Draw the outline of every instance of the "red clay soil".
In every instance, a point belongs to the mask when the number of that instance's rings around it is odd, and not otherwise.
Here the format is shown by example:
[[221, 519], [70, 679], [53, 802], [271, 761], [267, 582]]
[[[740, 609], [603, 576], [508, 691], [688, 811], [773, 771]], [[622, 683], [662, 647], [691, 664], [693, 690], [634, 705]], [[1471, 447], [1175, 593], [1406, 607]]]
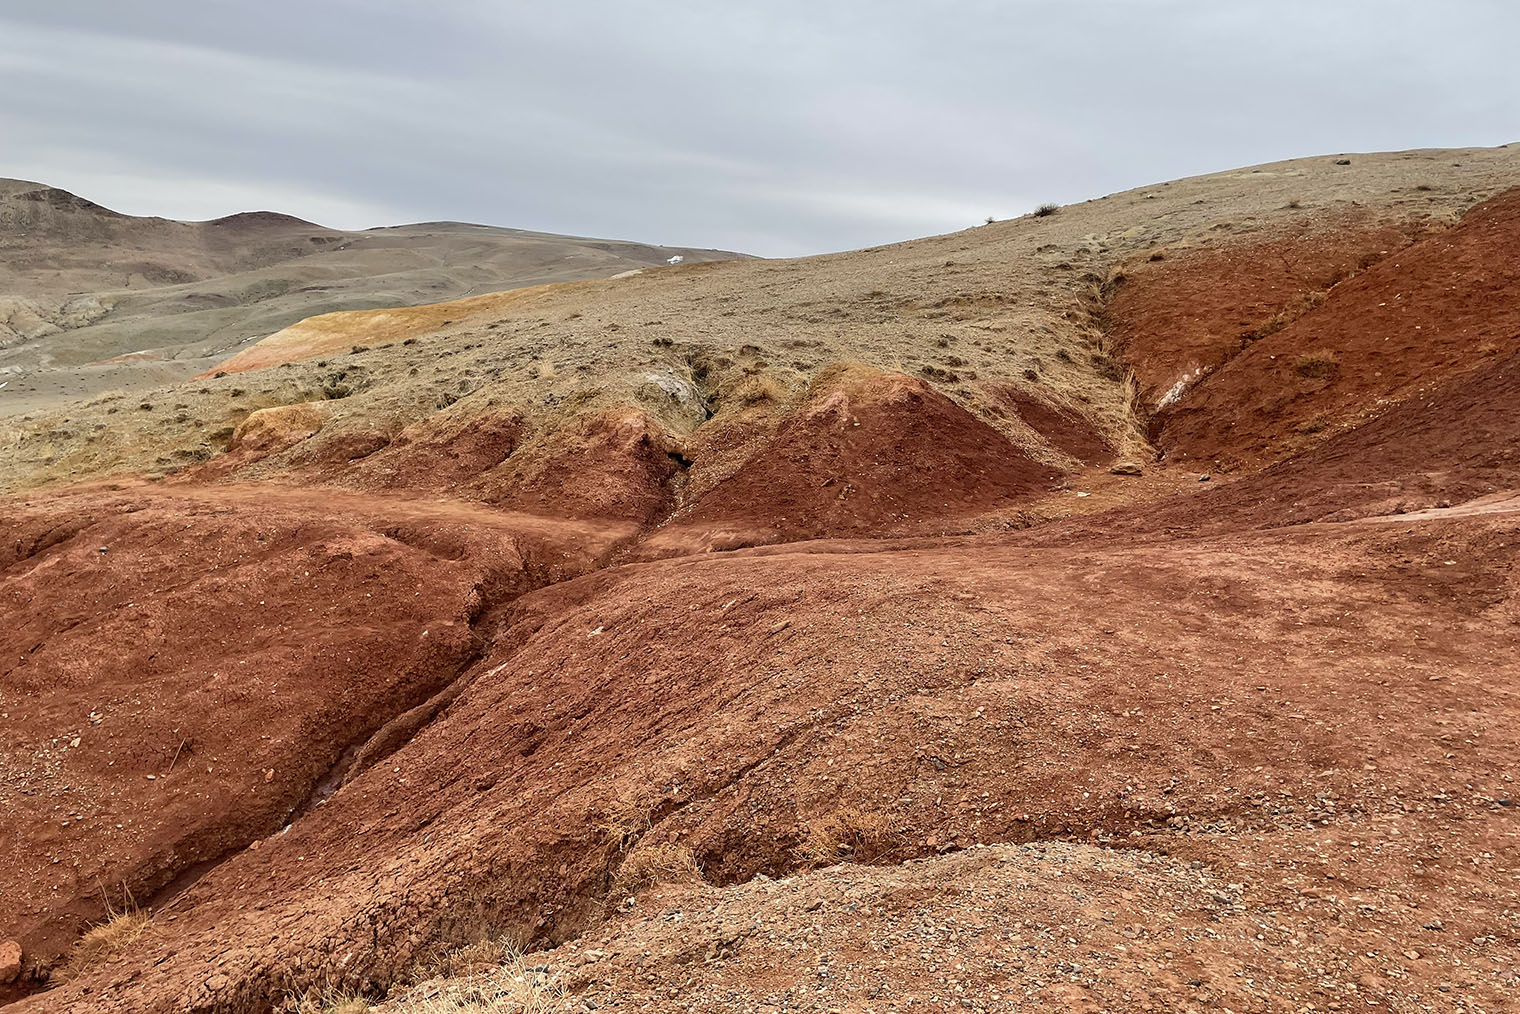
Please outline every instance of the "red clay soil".
[[1136, 374], [1142, 406], [1151, 411], [1179, 381], [1189, 386], [1199, 377], [1212, 372], [1250, 344], [1314, 307], [1333, 286], [1405, 247], [1435, 227], [1416, 223], [1398, 226], [1379, 223], [1367, 210], [1355, 210], [1339, 216], [1308, 216], [1289, 229], [1275, 232], [1271, 240], [1192, 250], [1130, 265], [1105, 308], [1113, 340]]
[[5, 503], [0, 566], [0, 656], [6, 659], [0, 679], [0, 808], [8, 815], [0, 846], [0, 928], [21, 942], [31, 964], [48, 964], [110, 903], [120, 909], [126, 894], [145, 903], [175, 878], [282, 827], [348, 747], [453, 680], [485, 647], [474, 627], [493, 603], [594, 566], [616, 538], [630, 533], [440, 505], [251, 487], [204, 487], [176, 492], [135, 486], [97, 489]]
[[1445, 381], [1520, 347], [1520, 264], [1513, 255], [1520, 246], [1520, 191], [1510, 191], [1474, 208], [1455, 227], [1424, 239], [1334, 287], [1321, 305], [1274, 333], [1256, 340], [1193, 386], [1156, 420], [1155, 442], [1172, 461], [1258, 466], [1306, 449], [1323, 440], [1325, 433], [1359, 422], [1384, 410], [1387, 404], [1427, 393]]
[[542, 513], [550, 516], [632, 522], [646, 526], [668, 514], [676, 497], [675, 487], [685, 466], [677, 444], [659, 423], [638, 409], [602, 412], [579, 417], [559, 428], [538, 434], [510, 457], [460, 488], [466, 494], [505, 509]]
[[[1442, 509], [1520, 487], [1520, 350], [1501, 357], [1483, 359], [1467, 373], [1399, 403], [1364, 424], [1329, 438], [1313, 450], [1221, 487], [1211, 494], [1206, 523], [1215, 529], [1254, 525], [1288, 525], [1321, 520], [1339, 521], [1378, 515], [1397, 515], [1433, 508]], [[1200, 515], [1189, 504], [1156, 511], [1149, 522], [1164, 528], [1189, 524]]]
[[920, 379], [854, 367], [825, 374], [815, 385], [806, 404], [788, 418], [745, 464], [677, 515], [650, 545], [651, 549], [698, 544], [707, 551], [811, 538], [888, 533], [927, 524], [948, 528], [993, 508], [1026, 499], [1058, 477], [1058, 471], [1033, 460], [1001, 434]]
[[506, 460], [524, 438], [522, 416], [508, 412], [489, 412], [480, 414], [452, 416], [442, 412], [405, 428], [392, 438], [375, 431], [351, 433], [322, 441], [293, 459], [297, 472], [318, 481], [346, 481], [366, 488], [441, 491], [451, 489]]
[[[1150, 899], [1112, 885], [1083, 903], [1085, 920], [1143, 929], [1080, 983], [1094, 1006], [1122, 1007], [1122, 995], [1163, 1002], [1184, 985], [1239, 1011], [1261, 989], [1275, 1007], [1356, 1001], [1414, 1010], [1444, 984], [1478, 1007], [1500, 1010], [1514, 983], [1517, 842], [1513, 793], [1516, 656], [1518, 514], [1490, 514], [1420, 525], [1327, 525], [1143, 544], [1053, 544], [1044, 529], [909, 550], [819, 543], [620, 567], [519, 597], [469, 688], [407, 745], [339, 790], [320, 811], [215, 868], [156, 920], [156, 936], [87, 980], [24, 1001], [18, 1011], [256, 1011], [311, 983], [379, 990], [432, 948], [505, 931], [552, 944], [596, 924], [622, 896], [610, 893], [619, 863], [633, 844], [680, 843], [719, 886], [805, 869], [818, 827], [855, 829], [836, 844], [886, 864], [991, 843], [1072, 839], [1096, 845], [1124, 882], [1145, 883], [1147, 863], [1200, 861], [1220, 898], [1177, 915], [1182, 934], [1157, 933]], [[928, 895], [958, 889], [956, 880], [925, 884]], [[1062, 961], [1092, 961], [1061, 942]]]
[[1053, 447], [1079, 462], [1090, 465], [1107, 464], [1113, 460], [1114, 452], [1090, 420], [1070, 406], [1055, 406], [1026, 390], [1007, 384], [989, 383], [979, 385], [990, 401], [989, 411], [994, 418], [1017, 418], [1034, 430]]

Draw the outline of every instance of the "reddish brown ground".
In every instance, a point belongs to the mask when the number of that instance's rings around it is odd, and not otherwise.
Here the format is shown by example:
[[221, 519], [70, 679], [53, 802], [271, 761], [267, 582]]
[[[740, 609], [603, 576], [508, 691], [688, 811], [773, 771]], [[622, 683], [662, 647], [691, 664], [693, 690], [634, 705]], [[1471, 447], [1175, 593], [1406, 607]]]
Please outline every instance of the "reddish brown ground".
[[[1143, 504], [1107, 473], [1061, 477], [924, 383], [901, 376], [837, 371], [796, 409], [746, 408], [753, 430], [678, 446], [644, 414], [598, 415], [551, 434], [523, 434], [508, 415], [475, 429], [438, 420], [374, 447], [295, 462], [291, 484], [218, 485], [212, 468], [184, 480], [6, 500], [4, 679], [0, 917], [42, 974], [120, 880], [155, 909], [151, 934], [90, 977], [22, 1000], [17, 1011], [266, 1011], [290, 992], [323, 985], [378, 996], [438, 949], [506, 931], [547, 950], [583, 1008], [932, 1010], [950, 998], [1030, 1010], [1504, 1010], [1520, 988], [1520, 832], [1513, 798], [1520, 614], [1520, 358], [1512, 316], [1520, 204], [1507, 197], [1335, 285], [1321, 306], [1230, 358], [1157, 421], [1165, 459], [1143, 481], [1185, 491]], [[1008, 532], [946, 535], [1099, 482], [1111, 510]], [[663, 845], [691, 851], [704, 882], [661, 886], [632, 899], [620, 872], [630, 856]], [[1008, 394], [1007, 407], [1076, 457], [1105, 462], [1073, 415]], [[1337, 369], [1313, 391], [1285, 383], [1280, 358], [1332, 341]], [[253, 461], [307, 425], [297, 413], [251, 426], [234, 441]], [[1204, 451], [1246, 464], [1292, 455], [1272, 466], [1198, 484], [1192, 465]], [[1336, 419], [1308, 447], [1292, 442], [1294, 420], [1330, 411]], [[722, 476], [693, 490], [681, 474], [722, 452]], [[1181, 350], [1134, 333], [1127, 347], [1157, 364]]]
[[852, 368], [821, 377], [805, 403], [734, 472], [674, 517], [648, 548], [718, 550], [820, 537], [884, 534], [929, 525], [953, 530], [972, 517], [1009, 502], [1030, 498], [1060, 473], [1033, 460], [998, 431], [919, 379]]
[[145, 902], [183, 873], [236, 850], [286, 824], [350, 745], [447, 685], [486, 648], [474, 628], [496, 605], [532, 587], [591, 569], [627, 529], [584, 526], [444, 504], [238, 486], [199, 487], [175, 492], [129, 484], [9, 503], [0, 573], [0, 657], [5, 658], [0, 709], [6, 747], [0, 771], [0, 806], [9, 816], [0, 847], [0, 924], [37, 961], [65, 950], [108, 899], [119, 908], [127, 895]]
[[[1165, 385], [1201, 365], [1204, 375], [1154, 418], [1155, 443], [1172, 461], [1257, 466], [1312, 447], [1330, 433], [1378, 415], [1391, 403], [1426, 395], [1443, 382], [1520, 348], [1520, 266], [1512, 255], [1520, 235], [1520, 193], [1509, 192], [1474, 208], [1457, 226], [1425, 237], [1399, 251], [1384, 233], [1348, 233], [1318, 246], [1307, 239], [1182, 260], [1139, 277], [1114, 299], [1113, 317], [1148, 391], [1165, 391]], [[1301, 256], [1306, 267], [1303, 293], [1326, 292], [1322, 302], [1276, 331], [1255, 337], [1242, 334], [1242, 324], [1261, 332], [1259, 310], [1280, 302], [1285, 288], [1276, 271], [1254, 272], [1241, 269], [1241, 261], [1270, 265], [1281, 258], [1284, 272]], [[1388, 255], [1326, 290], [1318, 287], [1345, 268], [1352, 250], [1366, 249], [1365, 261], [1379, 245]]]
[[1130, 265], [1107, 307], [1113, 334], [1136, 374], [1143, 404], [1152, 408], [1178, 383], [1212, 372], [1249, 345], [1315, 307], [1330, 288], [1412, 243], [1431, 227], [1415, 225], [1395, 226], [1380, 223], [1366, 210], [1348, 212], [1335, 219], [1306, 215], [1291, 227], [1274, 231], [1272, 240], [1179, 252]]
[[[809, 825], [839, 810], [881, 814], [889, 829], [867, 857], [894, 862], [993, 841], [1093, 840], [1121, 864], [1149, 855], [1202, 859], [1221, 883], [1244, 883], [1252, 912], [1293, 912], [1304, 897], [1362, 898], [1330, 936], [1303, 939], [1301, 957], [1330, 965], [1337, 990], [1387, 963], [1345, 954], [1390, 953], [1398, 975], [1372, 987], [1375, 999], [1452, 980], [1496, 1010], [1509, 972], [1470, 956], [1512, 948], [1516, 861], [1512, 793], [1516, 607], [1515, 550], [1520, 514], [1496, 513], [1409, 526], [1340, 524], [1204, 537], [1137, 535], [1129, 547], [1043, 530], [893, 552], [824, 544], [621, 567], [518, 598], [463, 696], [394, 755], [348, 784], [311, 818], [216, 867], [159, 920], [167, 939], [94, 980], [88, 1010], [255, 1009], [287, 988], [318, 980], [388, 983], [435, 941], [462, 941], [505, 926], [553, 942], [594, 923], [624, 849], [634, 840], [677, 842], [693, 849], [714, 884], [795, 871]], [[1237, 971], [1274, 982], [1280, 998], [1314, 995], [1319, 976], [1191, 936], [1171, 975], [1195, 977], [1226, 1004], [1242, 997]], [[1105, 895], [1110, 917], [1138, 921], [1137, 899]], [[53, 1010], [79, 994], [64, 990], [36, 1001]], [[1135, 942], [1135, 958], [1161, 961], [1161, 951]], [[1114, 988], [1145, 987], [1120, 974]]]

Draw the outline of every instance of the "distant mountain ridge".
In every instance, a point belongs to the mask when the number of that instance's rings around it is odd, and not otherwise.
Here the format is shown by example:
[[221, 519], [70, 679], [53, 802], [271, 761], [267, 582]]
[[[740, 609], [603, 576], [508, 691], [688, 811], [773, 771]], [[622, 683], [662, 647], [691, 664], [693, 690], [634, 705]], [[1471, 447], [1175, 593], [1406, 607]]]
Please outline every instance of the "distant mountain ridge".
[[729, 252], [570, 236], [463, 223], [421, 223], [347, 232], [274, 211], [248, 211], [196, 223], [123, 214], [68, 191], [31, 181], [0, 179], [0, 386], [0, 415], [26, 411], [115, 389], [135, 389], [191, 377], [212, 362], [308, 316], [342, 310], [411, 306], [537, 284], [598, 278], [663, 264], [675, 255], [690, 263], [743, 256]]

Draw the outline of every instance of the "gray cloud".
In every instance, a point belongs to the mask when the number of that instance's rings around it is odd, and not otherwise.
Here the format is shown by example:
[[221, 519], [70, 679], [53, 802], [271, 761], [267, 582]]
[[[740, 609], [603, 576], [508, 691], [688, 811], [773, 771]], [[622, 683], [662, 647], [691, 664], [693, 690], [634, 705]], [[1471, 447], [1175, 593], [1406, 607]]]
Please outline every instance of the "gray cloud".
[[1446, 0], [1439, 4], [1373, 0], [1075, 0], [674, 4], [644, 0], [546, 4], [479, 0], [263, 0], [9, 0], [0, 18], [0, 174], [41, 179], [125, 211], [195, 219], [263, 206], [346, 228], [440, 218], [784, 255], [847, 248], [965, 227], [987, 215], [1014, 216], [1045, 200], [1067, 202], [1173, 177], [1318, 152], [1504, 143], [1519, 138], [1520, 68], [1508, 50], [1520, 35], [1520, 8], [1506, 0]]

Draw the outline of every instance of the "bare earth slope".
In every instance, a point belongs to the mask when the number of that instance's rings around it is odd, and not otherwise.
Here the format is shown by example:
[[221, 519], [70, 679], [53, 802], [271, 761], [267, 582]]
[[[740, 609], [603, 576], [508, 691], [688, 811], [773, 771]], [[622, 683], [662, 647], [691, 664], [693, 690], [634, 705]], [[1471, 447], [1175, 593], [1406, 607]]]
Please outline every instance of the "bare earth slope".
[[737, 255], [453, 223], [430, 223], [352, 232], [329, 229], [285, 215], [259, 211], [192, 223], [121, 215], [62, 190], [24, 181], [0, 180], [0, 384], [0, 415], [30, 411], [113, 390], [133, 390], [188, 378], [228, 353], [310, 315], [341, 309], [402, 306], [548, 282], [602, 277], [663, 263], [674, 254], [696, 262]]
[[[360, 998], [394, 1014], [498, 1008], [535, 987], [553, 1010], [1504, 1010], [1520, 988], [1520, 833], [1513, 796], [1520, 614], [1520, 331], [1510, 322], [1520, 160], [1511, 149], [1325, 157], [1178, 181], [965, 233], [806, 261], [701, 265], [305, 325], [226, 372], [136, 397], [99, 400], [0, 429], [5, 541], [0, 547], [0, 808], [0, 933], [25, 955], [9, 993], [19, 1011], [268, 1011], [308, 993]], [[152, 916], [143, 937], [65, 983], [70, 943], [130, 893]], [[522, 964], [479, 945], [504, 936], [533, 951]]]

